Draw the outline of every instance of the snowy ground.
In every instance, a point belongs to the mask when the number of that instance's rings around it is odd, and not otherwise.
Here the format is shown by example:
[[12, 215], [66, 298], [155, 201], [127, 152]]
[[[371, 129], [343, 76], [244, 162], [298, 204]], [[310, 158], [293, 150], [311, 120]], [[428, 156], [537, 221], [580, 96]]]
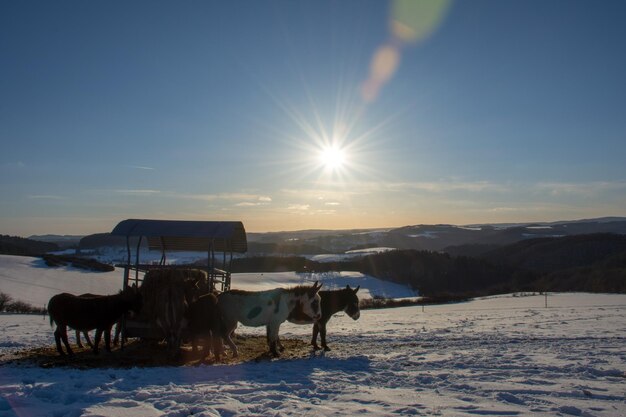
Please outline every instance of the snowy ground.
[[[329, 321], [329, 342], [332, 352], [311, 354], [311, 358], [231, 365], [166, 368], [80, 370], [0, 365], [0, 416], [108, 416], [355, 415], [438, 415], [447, 416], [506, 415], [569, 416], [626, 416], [626, 295], [554, 294], [549, 297], [547, 309], [541, 296], [516, 297], [511, 295], [442, 306], [411, 307], [363, 311], [357, 322], [341, 314]], [[0, 353], [52, 343], [52, 333], [46, 319], [40, 316], [0, 315]], [[286, 324], [281, 329], [282, 336], [308, 338], [309, 327]], [[263, 329], [240, 328], [242, 332], [261, 334]]]

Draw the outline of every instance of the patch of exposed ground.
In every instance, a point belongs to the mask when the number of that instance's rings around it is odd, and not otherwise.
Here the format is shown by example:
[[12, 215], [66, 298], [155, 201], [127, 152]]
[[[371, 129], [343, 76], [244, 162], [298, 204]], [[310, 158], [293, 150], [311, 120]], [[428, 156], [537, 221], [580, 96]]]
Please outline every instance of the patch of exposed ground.
[[[173, 359], [168, 356], [166, 346], [163, 342], [158, 343], [151, 341], [131, 340], [125, 345], [122, 351], [119, 346], [114, 347], [110, 353], [102, 349], [96, 356], [89, 347], [81, 348], [74, 344], [71, 345], [75, 355], [62, 357], [57, 352], [55, 345], [43, 346], [20, 350], [7, 354], [0, 358], [0, 365], [10, 363], [28, 365], [34, 365], [46, 368], [57, 367], [67, 367], [80, 369], [105, 368], [155, 367], [164, 366], [196, 366], [202, 364], [236, 364], [245, 362], [256, 361], [275, 360], [269, 353], [266, 338], [262, 336], [235, 335], [234, 341], [239, 351], [239, 356], [235, 359], [228, 348], [220, 361], [216, 362], [212, 354], [205, 357], [201, 346], [197, 352], [193, 352], [190, 345], [184, 345], [179, 358]], [[280, 339], [285, 349], [278, 360], [283, 359], [295, 359], [307, 357], [311, 354], [311, 346], [306, 342], [299, 339]]]

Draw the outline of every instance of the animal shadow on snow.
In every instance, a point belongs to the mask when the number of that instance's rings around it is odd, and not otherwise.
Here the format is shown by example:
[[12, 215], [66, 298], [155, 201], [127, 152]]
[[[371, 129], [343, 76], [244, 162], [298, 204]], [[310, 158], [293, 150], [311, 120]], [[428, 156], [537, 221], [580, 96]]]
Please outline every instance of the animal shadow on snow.
[[[216, 383], [219, 385], [252, 382], [281, 385], [307, 385], [313, 383], [312, 375], [321, 371], [331, 374], [335, 373], [367, 373], [371, 371], [370, 360], [366, 357], [360, 356], [345, 358], [336, 358], [321, 356], [313, 356], [307, 359], [283, 359], [268, 361], [242, 363], [235, 365], [218, 365], [177, 368], [168, 369], [168, 381], [163, 381], [164, 385], [170, 382], [181, 384], [197, 381]], [[156, 370], [153, 367], [150, 371]]]
[[[38, 387], [38, 396], [42, 398], [55, 398], [54, 405], [60, 407], [55, 415], [79, 415], [80, 411], [113, 400], [116, 392], [124, 392], [133, 397], [139, 392], [145, 389], [146, 381], [150, 381], [151, 389], [156, 395], [173, 384], [177, 386], [191, 386], [199, 384], [209, 384], [222, 387], [233, 394], [247, 384], [266, 384], [272, 389], [290, 391], [295, 387], [314, 385], [324, 378], [318, 375], [314, 381], [311, 376], [320, 371], [327, 373], [326, 378], [334, 373], [348, 373], [356, 375], [371, 372], [370, 360], [363, 356], [348, 358], [336, 358], [317, 356], [307, 359], [266, 361], [258, 363], [250, 362], [233, 365], [222, 365], [187, 367], [168, 367], [165, 373], [162, 368], [94, 369], [87, 372], [75, 369], [66, 369], [64, 377]], [[49, 402], [42, 402], [41, 414], [35, 411], [32, 415], [42, 415], [49, 411]], [[93, 395], [94, 390], [101, 390], [104, 394], [96, 396]], [[34, 379], [26, 378], [26, 383], [34, 383]]]
[[[266, 383], [287, 384], [307, 384], [312, 382], [311, 375], [321, 370], [331, 374], [334, 372], [364, 372], [366, 373], [371, 371], [370, 361], [367, 357], [359, 356], [344, 358], [338, 358], [328, 357], [323, 354], [317, 355], [312, 354], [309, 359], [291, 359], [259, 362], [255, 363], [244, 363], [236, 367], [241, 373], [241, 380], [244, 381], [251, 379]], [[215, 372], [219, 374], [221, 366], [214, 367]]]

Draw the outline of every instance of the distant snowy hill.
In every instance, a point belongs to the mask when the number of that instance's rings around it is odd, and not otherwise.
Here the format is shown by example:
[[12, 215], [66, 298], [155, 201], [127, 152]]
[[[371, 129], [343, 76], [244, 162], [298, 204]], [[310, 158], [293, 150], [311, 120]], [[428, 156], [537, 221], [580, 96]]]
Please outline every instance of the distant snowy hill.
[[[279, 254], [313, 255], [342, 254], [351, 251], [379, 247], [441, 251], [447, 248], [463, 245], [505, 245], [536, 237], [556, 237], [598, 233], [626, 234], [626, 218], [618, 217], [545, 223], [483, 224], [463, 226], [443, 224], [433, 225], [415, 225], [396, 228], [343, 230], [310, 230], [247, 234], [249, 245], [248, 256]], [[81, 249], [97, 249], [105, 247], [118, 247], [125, 246], [125, 239], [104, 233], [82, 237], [80, 244]]]
[[58, 245], [49, 242], [45, 242], [24, 238], [5, 235], [0, 235], [0, 254], [34, 256], [38, 256], [51, 251], [55, 251], [59, 249]]
[[53, 243], [57, 245], [61, 248], [78, 247], [80, 240], [84, 237], [81, 235], [58, 235], [48, 234], [46, 235], [33, 235], [28, 237], [29, 239], [44, 242]]

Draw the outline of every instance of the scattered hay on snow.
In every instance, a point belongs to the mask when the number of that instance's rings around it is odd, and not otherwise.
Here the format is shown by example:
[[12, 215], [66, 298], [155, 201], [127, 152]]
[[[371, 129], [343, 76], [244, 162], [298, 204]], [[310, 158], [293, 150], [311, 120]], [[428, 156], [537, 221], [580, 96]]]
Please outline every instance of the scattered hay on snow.
[[178, 359], [172, 359], [168, 356], [165, 343], [150, 342], [137, 340], [133, 340], [126, 344], [123, 351], [115, 346], [110, 354], [102, 350], [98, 355], [93, 354], [89, 347], [82, 349], [73, 344], [72, 347], [75, 353], [74, 357], [60, 357], [54, 345], [26, 349], [15, 352], [0, 359], [0, 365], [8, 363], [28, 365], [35, 365], [46, 368], [63, 367], [80, 369], [103, 368], [158, 367], [165, 366], [197, 366], [203, 364], [238, 364], [246, 362], [271, 360], [298, 359], [309, 357], [313, 351], [308, 343], [299, 339], [282, 339], [285, 350], [279, 359], [272, 358], [267, 350], [267, 344], [265, 336], [257, 336], [237, 335], [234, 340], [239, 350], [239, 358], [233, 358], [229, 350], [220, 362], [215, 362], [213, 356], [203, 357], [202, 349], [194, 353], [189, 346], [184, 346]]

